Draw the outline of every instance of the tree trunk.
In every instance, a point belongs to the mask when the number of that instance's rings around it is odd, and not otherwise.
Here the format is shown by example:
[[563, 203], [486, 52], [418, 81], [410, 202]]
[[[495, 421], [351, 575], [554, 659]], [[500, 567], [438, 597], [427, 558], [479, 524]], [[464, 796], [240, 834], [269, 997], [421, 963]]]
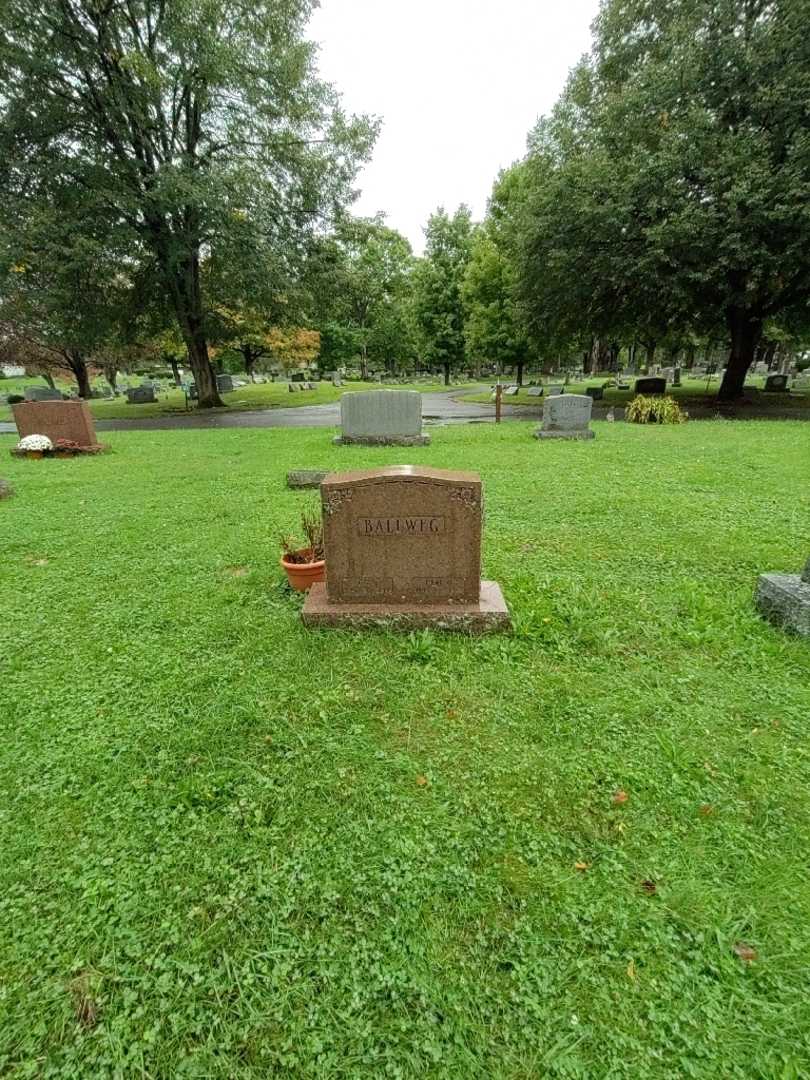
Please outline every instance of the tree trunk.
[[42, 377], [46, 383], [46, 384], [51, 390], [55, 390], [56, 388], [53, 376], [48, 370], [42, 372]]
[[444, 382], [445, 386], [450, 386], [450, 373], [451, 367], [449, 362], [445, 362], [443, 365], [444, 373]]
[[726, 372], [718, 393], [718, 400], [732, 400], [742, 395], [746, 375], [755, 358], [756, 350], [762, 335], [763, 321], [744, 308], [733, 306], [726, 311], [726, 316], [731, 338], [731, 348]]
[[72, 350], [65, 350], [64, 355], [68, 366], [76, 379], [79, 397], [89, 400], [92, 395], [90, 384], [89, 374], [85, 360], [81, 352]]
[[523, 383], [523, 374], [525, 361], [521, 360], [516, 363], [516, 382], [518, 387], [522, 387]]
[[209, 358], [204, 324], [198, 252], [193, 251], [179, 276], [173, 297], [177, 315], [197, 390], [198, 408], [225, 407], [218, 392], [214, 371]]
[[105, 377], [114, 395], [115, 394], [117, 381], [117, 368], [113, 365], [105, 365], [104, 370]]
[[254, 375], [255, 359], [252, 348], [247, 345], [242, 347], [241, 351], [243, 358], [245, 372], [250, 382], [254, 382]]
[[653, 341], [645, 345], [646, 353], [646, 365], [649, 374], [651, 368], [654, 366], [657, 343]]
[[181, 387], [181, 378], [179, 370], [179, 364], [176, 358], [172, 357], [168, 358], [176, 387]]
[[365, 343], [361, 344], [360, 361], [360, 367], [361, 381], [368, 381], [368, 366], [367, 347]]

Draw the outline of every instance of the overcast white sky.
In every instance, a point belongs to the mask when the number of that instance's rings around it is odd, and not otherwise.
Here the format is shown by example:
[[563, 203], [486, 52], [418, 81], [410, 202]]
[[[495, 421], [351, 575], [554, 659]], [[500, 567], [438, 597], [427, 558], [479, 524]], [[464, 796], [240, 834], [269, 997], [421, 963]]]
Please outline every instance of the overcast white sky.
[[384, 125], [371, 162], [358, 181], [363, 193], [354, 211], [367, 216], [384, 210], [389, 224], [403, 232], [420, 253], [423, 245], [422, 229], [430, 213], [440, 204], [451, 210], [464, 201], [480, 219], [498, 170], [523, 155], [527, 133], [539, 115], [550, 110], [563, 87], [568, 71], [590, 45], [589, 27], [598, 10], [598, 0], [323, 0], [311, 23], [311, 36], [321, 44], [320, 72], [341, 91], [347, 110], [381, 115]]

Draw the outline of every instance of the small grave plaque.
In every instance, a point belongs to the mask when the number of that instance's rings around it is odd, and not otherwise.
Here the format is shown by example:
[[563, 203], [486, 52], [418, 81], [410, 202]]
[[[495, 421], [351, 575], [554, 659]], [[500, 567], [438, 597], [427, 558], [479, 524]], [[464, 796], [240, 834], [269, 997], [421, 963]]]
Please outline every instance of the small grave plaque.
[[546, 399], [543, 411], [543, 423], [540, 429], [535, 433], [537, 438], [544, 440], [550, 439], [589, 440], [594, 438], [595, 434], [589, 427], [593, 403], [592, 398], [586, 395], [576, 395], [570, 394]]
[[801, 575], [792, 575], [780, 573], [763, 574], [759, 577], [755, 598], [756, 607], [766, 619], [788, 631], [804, 637], [810, 637], [810, 559]]
[[429, 627], [482, 631], [508, 627], [510, 618], [498, 584], [481, 581], [482, 486], [478, 474], [405, 466], [329, 475], [321, 485], [327, 582], [312, 587], [302, 615], [306, 626], [353, 627], [382, 624], [406, 628]]
[[543, 396], [544, 388], [539, 386], [534, 386], [529, 388], [528, 392], [528, 396], [533, 397], [539, 397]]

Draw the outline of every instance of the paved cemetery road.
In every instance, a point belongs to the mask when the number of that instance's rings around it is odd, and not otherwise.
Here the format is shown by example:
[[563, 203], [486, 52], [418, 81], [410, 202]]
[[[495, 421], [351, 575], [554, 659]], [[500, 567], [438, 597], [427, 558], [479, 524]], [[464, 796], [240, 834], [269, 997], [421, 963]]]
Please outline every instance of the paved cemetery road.
[[[202, 429], [207, 428], [320, 427], [338, 427], [340, 422], [340, 410], [338, 402], [326, 405], [317, 405], [288, 408], [281, 407], [258, 410], [214, 410], [203, 412], [178, 413], [160, 417], [106, 420], [95, 420], [95, 426], [98, 431]], [[454, 400], [453, 394], [481, 392], [488, 388], [482, 386], [423, 394], [423, 417], [425, 421], [458, 422], [485, 421], [494, 419], [492, 407]], [[0, 423], [0, 433], [14, 433], [16, 429], [14, 423]], [[504, 406], [504, 416], [511, 412], [519, 415], [523, 410]], [[533, 409], [529, 409], [531, 415], [541, 415]]]
[[[156, 430], [287, 427], [339, 427], [339, 403], [332, 404], [244, 411], [232, 410], [180, 413], [159, 417], [106, 420], [97, 420], [95, 424], [97, 431]], [[428, 426], [432, 423], [455, 423], [494, 422], [493, 406], [458, 400], [452, 395], [468, 395], [485, 391], [488, 385], [423, 394], [423, 417]], [[810, 420], [810, 410], [786, 407], [778, 409], [746, 407], [737, 419], [795, 419]], [[503, 402], [503, 419], [520, 419], [536, 422], [542, 418], [542, 402], [537, 406], [514, 406]], [[692, 419], [709, 419], [717, 414], [716, 407], [703, 408], [690, 406]], [[607, 407], [596, 402], [593, 411], [593, 420], [605, 419]], [[16, 433], [16, 428], [12, 422], [0, 423], [0, 434]], [[616, 419], [623, 419], [623, 409], [615, 408]]]

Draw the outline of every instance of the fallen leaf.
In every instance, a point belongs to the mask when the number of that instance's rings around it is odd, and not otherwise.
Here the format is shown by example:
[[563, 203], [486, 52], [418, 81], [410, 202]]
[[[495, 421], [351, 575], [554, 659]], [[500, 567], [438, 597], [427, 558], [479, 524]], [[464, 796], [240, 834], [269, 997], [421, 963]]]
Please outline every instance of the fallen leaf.
[[32, 566], [36, 566], [40, 567], [48, 565], [48, 558], [36, 558], [33, 556], [27, 556], [26, 559], [27, 563]]
[[757, 959], [757, 951], [749, 944], [742, 942], [737, 942], [733, 947], [733, 952], [742, 960], [746, 963], [749, 963]]
[[94, 1028], [98, 1021], [98, 1006], [92, 995], [90, 977], [84, 974], [74, 979], [70, 985], [74, 1009], [77, 1019], [82, 1026], [88, 1029]]
[[423, 787], [428, 786], [429, 782], [427, 776], [421, 775], [416, 778], [416, 782], [418, 786]]
[[613, 803], [616, 805], [620, 805], [625, 803], [628, 801], [629, 797], [626, 791], [622, 790], [619, 790], [614, 793], [613, 798]]
[[709, 816], [713, 813], [714, 809], [710, 804], [704, 804], [700, 806], [699, 811], [702, 816]]
[[574, 865], [577, 870], [581, 871], [585, 871], [589, 869], [591, 864], [583, 861], [577, 861]]
[[646, 879], [640, 883], [642, 888], [648, 895], [654, 895], [657, 891], [657, 887], [656, 882], [651, 879]]
[[631, 959], [627, 967], [626, 973], [628, 977], [632, 980], [636, 980], [636, 969], [635, 965], [634, 960]]
[[446, 710], [446, 715], [448, 719], [454, 719], [458, 716], [457, 710], [453, 709], [454, 708], [450, 708]]

